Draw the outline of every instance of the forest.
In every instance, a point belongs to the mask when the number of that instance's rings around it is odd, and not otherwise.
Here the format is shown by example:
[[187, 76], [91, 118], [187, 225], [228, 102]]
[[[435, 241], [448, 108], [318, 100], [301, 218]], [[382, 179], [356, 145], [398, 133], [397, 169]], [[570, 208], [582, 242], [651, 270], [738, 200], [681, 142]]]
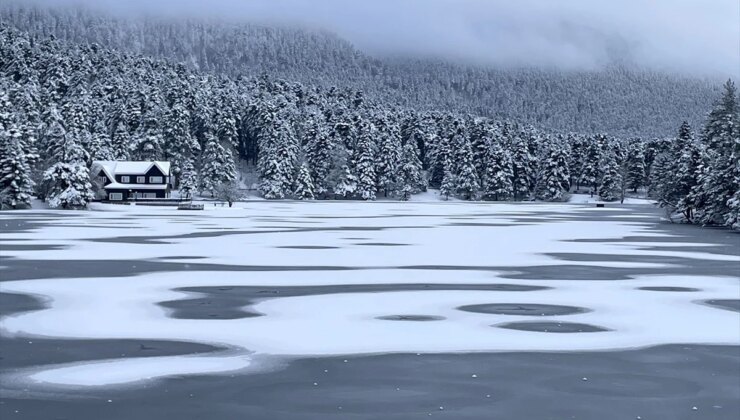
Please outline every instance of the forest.
[[[686, 222], [740, 228], [740, 123], [737, 91], [732, 80], [722, 85], [615, 67], [600, 73], [555, 74], [537, 70], [512, 71], [463, 69], [444, 63], [384, 62], [364, 56], [330, 34], [246, 26], [233, 27], [191, 22], [163, 25], [144, 20], [137, 26], [94, 14], [5, 7], [0, 30], [0, 198], [3, 208], [28, 208], [32, 195], [46, 200], [52, 207], [83, 208], [94, 198], [88, 170], [94, 160], [170, 160], [181, 192], [215, 195], [220, 188], [240, 182], [240, 166], [255, 171], [259, 193], [267, 199], [337, 199], [374, 200], [380, 197], [404, 200], [428, 188], [438, 188], [442, 196], [470, 200], [527, 200], [566, 201], [571, 190], [587, 190], [607, 201], [621, 200], [628, 191], [644, 191]], [[228, 31], [241, 31], [237, 38]]]
[[200, 18], [112, 15], [82, 7], [56, 6], [36, 7], [12, 1], [4, 6], [0, 3], [0, 20], [39, 39], [52, 37], [76, 44], [94, 44], [119, 51], [183, 64], [190, 69], [201, 73], [222, 74], [234, 79], [268, 74], [272, 78], [297, 82], [307, 86], [359, 90], [375, 101], [420, 111], [438, 111], [468, 114], [500, 120], [512, 120], [560, 133], [575, 132], [589, 134], [606, 133], [617, 136], [661, 137], [675, 134], [676, 127], [684, 120], [697, 127], [720, 92], [720, 83], [710, 78], [691, 77], [645, 69], [624, 58], [615, 58], [602, 69], [591, 71], [563, 71], [553, 68], [478, 66], [431, 59], [370, 56], [336, 35], [327, 31]]

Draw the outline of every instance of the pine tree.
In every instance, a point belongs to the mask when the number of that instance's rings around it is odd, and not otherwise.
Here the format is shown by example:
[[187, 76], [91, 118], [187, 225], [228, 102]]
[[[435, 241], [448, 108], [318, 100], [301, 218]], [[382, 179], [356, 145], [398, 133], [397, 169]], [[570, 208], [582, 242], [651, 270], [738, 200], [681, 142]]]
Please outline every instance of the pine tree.
[[549, 146], [549, 150], [546, 157], [542, 163], [542, 174], [541, 185], [538, 191], [538, 198], [547, 201], [565, 201], [568, 196], [568, 192], [570, 188], [570, 175], [568, 165], [568, 151], [564, 144], [559, 142], [555, 142]]
[[455, 191], [463, 200], [476, 200], [480, 186], [475, 165], [473, 152], [470, 144], [468, 140], [461, 137], [458, 146], [455, 165], [457, 169], [455, 176]]
[[305, 135], [306, 153], [306, 160], [311, 172], [310, 174], [314, 182], [316, 193], [320, 195], [326, 194], [331, 188], [327, 183], [327, 178], [331, 169], [331, 157], [333, 146], [330, 138], [319, 122], [312, 120]]
[[201, 191], [208, 192], [213, 196], [215, 192], [215, 188], [220, 184], [230, 182], [236, 180], [236, 172], [231, 151], [223, 146], [217, 137], [209, 131], [205, 135], [205, 144], [202, 158], [203, 162], [200, 173]]
[[568, 140], [570, 147], [570, 156], [569, 165], [571, 176], [571, 184], [576, 186], [576, 190], [580, 190], [580, 184], [583, 177], [585, 158], [587, 147], [587, 142], [583, 136], [577, 135], [569, 135]]
[[645, 164], [644, 145], [642, 141], [636, 139], [631, 141], [628, 147], [626, 159], [626, 187], [633, 190], [633, 192], [637, 192], [639, 188], [643, 187], [645, 183], [646, 166]]
[[125, 161], [130, 159], [130, 151], [129, 146], [131, 143], [131, 137], [128, 131], [125, 121], [120, 120], [116, 123], [111, 142], [111, 147], [113, 156], [113, 160]]
[[620, 199], [622, 191], [622, 177], [619, 164], [613, 151], [608, 151], [603, 154], [599, 164], [602, 173], [598, 188], [598, 194], [601, 199], [605, 201], [614, 201]]
[[596, 136], [588, 139], [585, 149], [585, 152], [581, 166], [581, 175], [579, 181], [579, 185], [585, 185], [589, 187], [592, 193], [596, 192], [599, 180], [602, 176], [601, 172], [603, 168], [599, 166], [603, 158], [604, 153], [602, 144], [604, 140], [603, 136]]
[[357, 191], [357, 185], [358, 183], [357, 178], [351, 171], [348, 165], [343, 165], [339, 170], [338, 182], [334, 185], [333, 190], [335, 197], [346, 198], [351, 198], [355, 196]]
[[478, 178], [481, 184], [485, 184], [486, 168], [486, 164], [489, 159], [488, 155], [492, 141], [491, 136], [491, 129], [487, 120], [479, 119], [475, 119], [471, 125], [470, 123], [470, 141], [474, 156], [474, 161]]
[[334, 198], [352, 198], [357, 190], [357, 178], [352, 172], [349, 166], [349, 153], [346, 147], [341, 143], [336, 143], [332, 150], [330, 159], [331, 163], [329, 172], [326, 179], [326, 184]]
[[512, 199], [514, 192], [512, 181], [513, 175], [512, 162], [510, 154], [498, 144], [491, 145], [491, 150], [488, 154], [488, 163], [486, 166], [486, 175], [483, 190], [483, 199], [489, 201], [502, 201]]
[[185, 160], [180, 173], [179, 186], [179, 190], [181, 198], [190, 198], [193, 196], [194, 192], [198, 190], [198, 185], [199, 185], [197, 173], [191, 160]]
[[415, 142], [407, 142], [403, 148], [401, 173], [402, 171], [402, 181], [401, 198], [406, 202], [412, 195], [426, 190], [427, 186], [422, 171], [422, 163], [419, 157], [419, 153]]
[[705, 164], [705, 154], [701, 145], [693, 139], [684, 146], [675, 164], [675, 170], [672, 170], [672, 182], [674, 199], [677, 199], [675, 209], [683, 214], [685, 218], [688, 222], [693, 222], [694, 213], [698, 200], [696, 189], [699, 187], [700, 168]]
[[521, 136], [517, 136], [514, 140], [512, 160], [513, 170], [513, 177], [512, 179], [515, 199], [526, 199], [530, 193], [530, 186], [533, 175], [534, 169], [532, 165], [534, 159], [531, 154], [526, 140]]
[[186, 107], [178, 103], [169, 109], [163, 121], [163, 143], [164, 157], [172, 163], [172, 173], [176, 178], [180, 177], [186, 161], [190, 161], [200, 150], [200, 146], [195, 138], [191, 137], [190, 127], [191, 116]]
[[455, 176], [450, 170], [446, 170], [440, 186], [440, 192], [441, 196], [443, 196], [445, 200], [448, 200], [450, 196], [454, 194], [455, 188], [457, 183], [456, 182]]
[[[735, 230], [740, 230], [740, 190], [737, 190], [733, 196], [728, 202], [729, 211], [725, 218], [725, 224]], [[740, 184], [740, 179], [736, 179], [736, 183]]]
[[378, 119], [377, 135], [379, 138], [379, 144], [375, 172], [377, 176], [377, 187], [378, 191], [383, 193], [386, 197], [394, 195], [398, 189], [400, 184], [399, 173], [402, 149], [399, 130], [396, 125], [388, 121], [387, 116]]
[[58, 161], [45, 171], [43, 177], [43, 186], [44, 196], [51, 208], [76, 209], [85, 208], [94, 197], [88, 169], [86, 163], [89, 157], [86, 151], [72, 138], [68, 136], [62, 146], [56, 149], [55, 157]]
[[23, 149], [20, 132], [12, 126], [8, 127], [0, 126], [0, 208], [22, 209], [26, 208], [30, 208], [34, 183], [31, 179], [31, 170], [27, 160], [27, 156]]
[[266, 199], [281, 199], [292, 194], [292, 188], [294, 184], [295, 171], [297, 163], [298, 144], [293, 131], [288, 122], [276, 113], [269, 110], [263, 118], [267, 126], [261, 127], [259, 135], [259, 146], [260, 150], [257, 168], [262, 181], [259, 188]]
[[697, 222], [704, 224], [716, 224], [730, 226], [737, 225], [736, 195], [740, 185], [740, 108], [738, 104], [737, 91], [733, 82], [729, 81], [725, 84], [723, 95], [717, 103], [709, 116], [703, 134], [703, 140], [707, 148], [707, 164], [703, 166], [699, 177], [695, 195]]
[[312, 200], [315, 198], [314, 193], [314, 185], [312, 180], [310, 171], [308, 166], [305, 162], [300, 165], [298, 174], [296, 178], [296, 185], [294, 191], [294, 195], [297, 199], [302, 200]]
[[357, 178], [357, 194], [364, 200], [376, 200], [376, 184], [378, 183], [375, 170], [375, 154], [373, 141], [374, 131], [369, 124], [365, 124], [362, 130], [359, 134], [355, 151], [355, 171]]
[[50, 165], [63, 158], [63, 151], [68, 140], [67, 131], [64, 126], [64, 121], [56, 106], [53, 105], [47, 109], [44, 118], [44, 125], [40, 141], [39, 155], [45, 166]]

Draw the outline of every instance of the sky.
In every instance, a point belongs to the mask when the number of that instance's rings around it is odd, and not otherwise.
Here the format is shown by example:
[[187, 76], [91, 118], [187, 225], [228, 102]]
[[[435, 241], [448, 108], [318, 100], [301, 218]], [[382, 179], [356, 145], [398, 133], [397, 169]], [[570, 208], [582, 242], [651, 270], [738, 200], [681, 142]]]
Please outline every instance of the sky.
[[119, 14], [141, 13], [186, 16], [211, 16], [262, 23], [294, 24], [330, 30], [353, 43], [358, 48], [373, 55], [430, 57], [498, 66], [534, 66], [570, 69], [595, 69], [614, 60], [627, 61], [657, 70], [715, 76], [740, 76], [740, 0], [31, 0], [37, 2], [55, 4], [87, 4]]

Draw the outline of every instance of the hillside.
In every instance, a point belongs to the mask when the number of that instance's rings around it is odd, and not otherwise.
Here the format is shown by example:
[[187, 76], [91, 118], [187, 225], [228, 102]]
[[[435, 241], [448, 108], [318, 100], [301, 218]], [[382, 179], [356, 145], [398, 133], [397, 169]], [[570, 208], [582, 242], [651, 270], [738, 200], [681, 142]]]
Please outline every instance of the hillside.
[[328, 32], [201, 20], [169, 20], [151, 17], [124, 18], [113, 17], [82, 9], [32, 8], [11, 4], [0, 8], [2, 19], [19, 29], [41, 37], [51, 36], [76, 43], [94, 43], [117, 50], [184, 63], [191, 69], [236, 77], [268, 74], [272, 77], [328, 88], [332, 86], [362, 90], [366, 96], [387, 104], [413, 108], [420, 111], [437, 110], [465, 113], [505, 120], [514, 120], [552, 131], [590, 134], [607, 133], [618, 136], [660, 137], [674, 134], [675, 129], [684, 119], [698, 126], [719, 91], [720, 81], [696, 79], [631, 68], [615, 64], [600, 71], [578, 72], [527, 68], [501, 69], [466, 66], [430, 60], [373, 58], [356, 49], [349, 43]]

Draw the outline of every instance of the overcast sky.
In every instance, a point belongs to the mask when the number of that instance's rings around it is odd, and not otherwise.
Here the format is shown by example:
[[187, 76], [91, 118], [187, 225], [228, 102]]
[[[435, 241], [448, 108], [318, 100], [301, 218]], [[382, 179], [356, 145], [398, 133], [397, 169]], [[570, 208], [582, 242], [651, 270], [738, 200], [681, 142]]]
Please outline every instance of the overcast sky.
[[431, 56], [499, 65], [531, 65], [581, 69], [591, 69], [617, 57], [658, 69], [713, 75], [740, 76], [740, 0], [34, 0], [54, 4], [85, 3], [122, 13], [126, 12], [201, 16], [212, 15], [248, 21], [267, 21], [314, 26], [334, 31], [361, 49], [374, 54]]

